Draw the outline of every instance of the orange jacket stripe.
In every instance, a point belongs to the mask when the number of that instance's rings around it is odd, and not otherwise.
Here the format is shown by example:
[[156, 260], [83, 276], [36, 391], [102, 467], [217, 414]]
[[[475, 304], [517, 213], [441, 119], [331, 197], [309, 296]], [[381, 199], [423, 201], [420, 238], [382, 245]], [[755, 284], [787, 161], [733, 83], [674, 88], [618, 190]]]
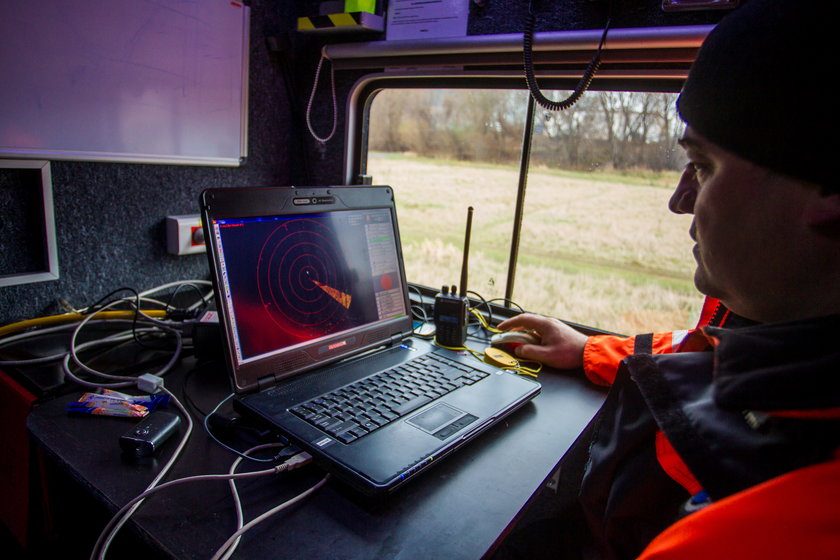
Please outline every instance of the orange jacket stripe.
[[840, 553], [840, 460], [835, 460], [796, 470], [732, 495], [689, 516], [671, 526], [654, 539], [640, 556], [638, 560], [708, 560], [712, 558], [760, 558], [764, 560], [775, 560], [799, 558], [814, 560], [836, 559]]
[[[635, 338], [610, 335], [590, 336], [584, 348], [583, 361], [583, 369], [588, 379], [598, 385], [611, 385], [614, 381], [619, 365], [624, 358], [634, 354]], [[685, 330], [676, 332], [654, 333], [652, 343], [652, 354], [658, 354], [673, 353], [690, 332]]]
[[658, 462], [668, 476], [688, 491], [689, 495], [695, 495], [704, 489], [691, 472], [688, 467], [672, 446], [663, 432], [659, 431], [656, 435], [655, 445], [656, 455]]
[[[609, 386], [614, 382], [619, 364], [624, 358], [633, 354], [635, 346], [635, 338], [611, 335], [598, 335], [589, 337], [584, 348], [583, 361], [583, 369], [588, 379], [595, 384]], [[721, 306], [720, 301], [712, 298], [705, 298], [697, 326], [693, 330], [658, 333], [653, 334], [652, 354], [671, 353], [681, 351], [698, 351], [704, 349], [710, 342], [697, 331], [700, 327], [710, 325]], [[730, 311], [726, 310], [726, 314], [716, 322], [722, 324]]]

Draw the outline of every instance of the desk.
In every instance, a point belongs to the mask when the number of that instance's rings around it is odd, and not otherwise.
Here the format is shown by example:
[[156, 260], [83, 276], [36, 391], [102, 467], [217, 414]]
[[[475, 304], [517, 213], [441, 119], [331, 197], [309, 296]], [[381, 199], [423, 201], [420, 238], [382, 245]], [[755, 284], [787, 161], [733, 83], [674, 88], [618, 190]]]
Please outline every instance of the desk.
[[[393, 495], [372, 503], [333, 480], [307, 500], [257, 526], [246, 534], [233, 558], [340, 558], [345, 559], [416, 558], [477, 559], [491, 552], [556, 468], [559, 461], [601, 405], [604, 394], [577, 375], [541, 373], [542, 393], [512, 416]], [[54, 398], [33, 411], [26, 422], [32, 438], [52, 463], [112, 513], [144, 489], [175, 448], [175, 440], [168, 441], [157, 458], [146, 463], [132, 463], [121, 457], [117, 439], [134, 424], [127, 419], [71, 416], [64, 411], [66, 404], [79, 396], [80, 392]], [[134, 531], [156, 553], [149, 557], [209, 558], [235, 529], [235, 516], [227, 482], [194, 482], [174, 487], [148, 498], [120, 533]], [[246, 521], [315, 484], [324, 474], [316, 466], [309, 466], [294, 472], [239, 482]], [[191, 357], [167, 378], [167, 386], [179, 396], [187, 378], [188, 392], [201, 409], [209, 410], [230, 392], [221, 365], [202, 366], [187, 377], [195, 362]], [[191, 475], [227, 472], [235, 456], [209, 439], [195, 416], [196, 427], [184, 454], [165, 480]], [[257, 471], [260, 465], [242, 466]]]

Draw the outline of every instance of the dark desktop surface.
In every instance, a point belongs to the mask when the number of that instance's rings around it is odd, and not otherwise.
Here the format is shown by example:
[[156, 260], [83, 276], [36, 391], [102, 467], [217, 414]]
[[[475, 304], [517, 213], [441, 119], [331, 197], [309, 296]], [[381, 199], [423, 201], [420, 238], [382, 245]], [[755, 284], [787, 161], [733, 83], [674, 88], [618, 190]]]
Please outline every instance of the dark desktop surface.
[[[543, 487], [561, 459], [601, 405], [604, 394], [577, 373], [545, 372], [540, 374], [542, 394], [474, 441], [391, 495], [375, 499], [366, 498], [334, 479], [305, 500], [247, 531], [235, 554], [240, 558], [344, 558], [349, 559], [438, 557], [473, 559], [487, 555], [499, 543], [537, 491]], [[81, 390], [63, 394], [38, 406], [29, 416], [27, 424], [31, 437], [45, 457], [46, 473], [41, 489], [45, 524], [34, 532], [52, 536], [64, 557], [85, 557], [111, 514], [144, 490], [174, 450], [186, 424], [182, 422], [178, 436], [169, 440], [154, 458], [133, 461], [121, 453], [118, 439], [137, 422], [122, 418], [69, 415], [65, 405], [79, 397]], [[201, 481], [174, 486], [148, 498], [114, 540], [114, 557], [209, 558], [236, 529], [236, 517], [227, 481]], [[189, 444], [165, 481], [192, 475], [227, 473], [236, 456], [209, 438], [202, 425], [203, 417], [231, 392], [223, 366], [215, 361], [199, 364], [189, 357], [165, 379], [167, 387], [189, 406], [195, 425]], [[246, 521], [310, 488], [324, 477], [325, 471], [313, 464], [295, 471], [238, 482]], [[244, 461], [239, 470], [262, 470], [266, 464]], [[226, 442], [243, 450], [253, 444], [228, 438]], [[220, 411], [232, 414], [228, 403]]]

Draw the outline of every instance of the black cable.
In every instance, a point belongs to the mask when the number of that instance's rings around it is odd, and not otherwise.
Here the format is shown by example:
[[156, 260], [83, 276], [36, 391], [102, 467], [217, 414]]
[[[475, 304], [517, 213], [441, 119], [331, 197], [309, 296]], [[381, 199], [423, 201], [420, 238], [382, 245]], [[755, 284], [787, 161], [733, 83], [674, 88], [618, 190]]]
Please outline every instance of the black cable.
[[136, 330], [141, 308], [141, 297], [138, 291], [129, 287], [122, 287], [112, 291], [81, 312], [84, 315], [95, 313], [105, 306], [101, 305], [110, 297], [122, 291], [127, 291], [133, 293], [135, 300], [135, 307], [132, 325], [132, 332], [134, 341], [143, 348], [152, 348], [141, 341], [137, 334]]
[[601, 53], [611, 21], [608, 19], [604, 29], [596, 52], [586, 68], [580, 80], [572, 93], [565, 99], [561, 101], [556, 101], [549, 99], [541, 92], [534, 73], [533, 54], [534, 33], [536, 22], [536, 17], [529, 6], [523, 38], [523, 56], [526, 81], [531, 95], [538, 104], [545, 109], [553, 111], [560, 111], [568, 109], [577, 102], [590, 85], [601, 64]]
[[202, 419], [208, 415], [208, 412], [201, 408], [195, 401], [190, 394], [190, 380], [197, 371], [211, 364], [215, 365], [215, 362], [205, 362], [199, 364], [187, 371], [184, 377], [181, 393], [182, 394], [182, 398], [186, 404], [192, 408], [194, 412], [201, 416]]
[[195, 284], [189, 282], [180, 284], [176, 287], [170, 295], [165, 304], [164, 311], [169, 312], [171, 307], [178, 311], [190, 311], [187, 309], [179, 308], [175, 308], [173, 304], [176, 296], [181, 288], [188, 287], [196, 291], [201, 301], [201, 310], [205, 309], [207, 305], [207, 301], [201, 289]]
[[517, 303], [512, 300], [510, 300], [503, 298], [495, 298], [487, 301], [490, 303], [500, 301], [504, 303], [503, 307], [513, 308], [514, 307], [521, 313], [525, 313], [525, 310]]
[[132, 293], [137, 301], [137, 309], [139, 309], [140, 297], [139, 293], [135, 289], [127, 287], [121, 287], [113, 290], [98, 300], [93, 304], [79, 311], [80, 314], [84, 315], [88, 315], [102, 308], [104, 303], [115, 294], [124, 291], [128, 291]]
[[[471, 294], [477, 298], [481, 300], [482, 303], [476, 306], [474, 309], [478, 309], [482, 304], [487, 310], [488, 315], [492, 317], [492, 312], [484, 297], [478, 293], [471, 290], [467, 290], [467, 295]], [[468, 327], [471, 321], [473, 326], [478, 326], [480, 331], [483, 326], [478, 319], [473, 317], [472, 313], [469, 313], [467, 319]], [[476, 335], [473, 333], [474, 337]]]
[[413, 317], [424, 322], [425, 323], [429, 322], [430, 319], [423, 305], [423, 295], [421, 291], [415, 286], [411, 284], [408, 284], [409, 291], [414, 290], [418, 296], [419, 300], [418, 305], [411, 305], [411, 312]]
[[[147, 343], [150, 338], [160, 339], [159, 333], [142, 335], [138, 335], [137, 330], [138, 322], [142, 316], [141, 311], [141, 294], [135, 289], [128, 287], [121, 287], [110, 292], [98, 300], [92, 305], [80, 311], [81, 315], [89, 315], [97, 312], [105, 307], [107, 300], [116, 294], [123, 291], [127, 291], [134, 295], [134, 313], [132, 321], [132, 335], [135, 343], [141, 347], [152, 350], [164, 350], [168, 349], [166, 345], [151, 345]], [[131, 305], [128, 298], [124, 298], [129, 305]]]

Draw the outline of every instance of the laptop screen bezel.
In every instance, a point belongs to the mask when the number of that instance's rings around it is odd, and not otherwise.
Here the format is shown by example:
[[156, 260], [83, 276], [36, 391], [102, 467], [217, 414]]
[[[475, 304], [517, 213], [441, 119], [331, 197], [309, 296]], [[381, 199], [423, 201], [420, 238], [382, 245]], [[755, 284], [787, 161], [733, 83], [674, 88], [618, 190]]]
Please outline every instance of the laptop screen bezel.
[[[236, 393], [242, 393], [257, 390], [281, 380], [405, 338], [412, 333], [411, 305], [406, 285], [402, 251], [392, 189], [387, 186], [349, 186], [344, 187], [272, 187], [217, 189], [207, 189], [201, 195], [202, 221], [216, 298], [220, 324], [224, 340], [225, 359]], [[388, 209], [394, 232], [403, 302], [405, 313], [394, 318], [377, 321], [349, 332], [341, 332], [273, 352], [258, 359], [239, 360], [235, 350], [236, 334], [231, 327], [232, 316], [225, 302], [228, 294], [221, 278], [222, 272], [215, 226], [215, 220], [269, 216], [303, 216], [334, 211]]]

